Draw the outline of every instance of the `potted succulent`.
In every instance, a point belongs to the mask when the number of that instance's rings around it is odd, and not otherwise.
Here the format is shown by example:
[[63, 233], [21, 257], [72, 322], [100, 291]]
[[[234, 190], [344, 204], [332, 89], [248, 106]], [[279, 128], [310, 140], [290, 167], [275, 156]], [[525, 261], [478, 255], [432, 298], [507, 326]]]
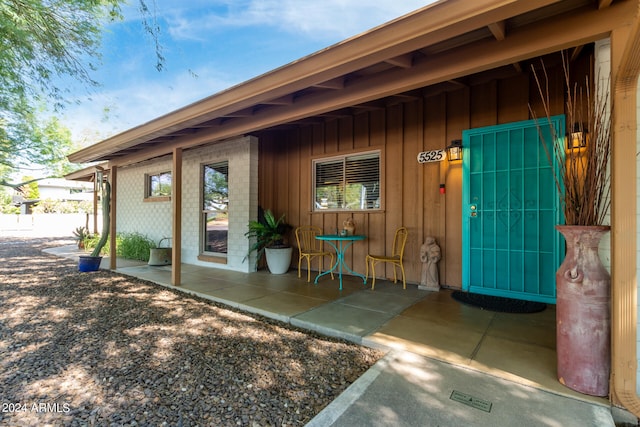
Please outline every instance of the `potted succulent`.
[[277, 221], [271, 210], [266, 210], [259, 215], [259, 219], [250, 221], [248, 225], [248, 232], [244, 235], [255, 240], [249, 250], [248, 256], [255, 251], [257, 255], [256, 263], [261, 259], [263, 254], [266, 254], [267, 266], [272, 274], [282, 274], [288, 271], [291, 262], [292, 248], [286, 241], [286, 233], [293, 227], [286, 223], [284, 213]]
[[85, 239], [89, 236], [89, 232], [86, 227], [82, 226], [78, 227], [72, 232], [74, 237], [77, 242], [77, 245], [78, 249], [84, 249], [85, 245]]
[[[556, 274], [556, 295], [557, 373], [559, 381], [571, 389], [590, 395], [607, 396], [609, 390], [610, 362], [610, 275], [600, 260], [598, 249], [600, 240], [611, 229], [607, 223], [610, 204], [610, 180], [609, 165], [611, 142], [611, 116], [609, 112], [609, 86], [595, 91], [588, 77], [584, 86], [571, 82], [567, 58], [563, 59], [566, 90], [565, 107], [567, 134], [561, 136], [551, 125], [548, 133], [540, 131], [544, 143], [550, 160], [555, 157], [558, 168], [555, 172], [556, 185], [563, 209], [565, 224], [555, 227], [566, 239], [566, 255]], [[548, 122], [551, 118], [549, 98], [543, 87], [543, 83], [535, 75]]]
[[[100, 254], [106, 243], [109, 235], [110, 221], [110, 203], [111, 189], [109, 181], [105, 181], [103, 184], [102, 193], [102, 205], [103, 219], [102, 232], [99, 240], [96, 246], [90, 255], [80, 255], [78, 267], [79, 271], [84, 272], [97, 271], [100, 266], [102, 258]], [[111, 248], [112, 253], [115, 254], [115, 248]]]

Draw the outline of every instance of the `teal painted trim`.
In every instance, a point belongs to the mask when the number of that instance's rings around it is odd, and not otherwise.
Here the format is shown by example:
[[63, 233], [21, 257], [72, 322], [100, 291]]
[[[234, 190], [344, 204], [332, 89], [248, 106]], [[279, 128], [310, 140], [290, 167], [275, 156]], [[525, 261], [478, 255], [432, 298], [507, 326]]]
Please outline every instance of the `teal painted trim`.
[[468, 291], [470, 283], [470, 209], [468, 201], [470, 194], [469, 182], [470, 174], [470, 157], [468, 148], [470, 145], [470, 131], [463, 131], [462, 136], [462, 188], [462, 277], [462, 290]]

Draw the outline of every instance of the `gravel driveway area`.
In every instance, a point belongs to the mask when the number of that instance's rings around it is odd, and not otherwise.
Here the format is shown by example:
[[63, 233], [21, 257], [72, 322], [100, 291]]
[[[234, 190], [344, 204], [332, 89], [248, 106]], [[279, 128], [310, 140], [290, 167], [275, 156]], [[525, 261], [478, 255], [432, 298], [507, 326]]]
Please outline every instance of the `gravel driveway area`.
[[0, 425], [23, 426], [65, 425], [128, 426], [141, 425], [162, 426], [267, 426], [304, 425], [335, 398], [382, 356], [381, 352], [296, 329], [284, 324], [170, 290], [149, 282], [110, 272], [79, 273], [75, 262], [41, 253], [41, 249], [71, 243], [67, 240], [0, 238]]

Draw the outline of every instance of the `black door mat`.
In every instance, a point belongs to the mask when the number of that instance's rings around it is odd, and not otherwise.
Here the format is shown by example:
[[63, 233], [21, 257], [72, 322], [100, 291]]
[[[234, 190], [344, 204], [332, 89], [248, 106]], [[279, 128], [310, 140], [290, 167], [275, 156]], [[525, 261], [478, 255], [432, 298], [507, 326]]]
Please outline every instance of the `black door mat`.
[[494, 296], [458, 291], [454, 291], [451, 295], [456, 300], [464, 304], [476, 307], [481, 309], [498, 312], [513, 313], [536, 313], [545, 310], [547, 304], [543, 303], [509, 298], [504, 297]]

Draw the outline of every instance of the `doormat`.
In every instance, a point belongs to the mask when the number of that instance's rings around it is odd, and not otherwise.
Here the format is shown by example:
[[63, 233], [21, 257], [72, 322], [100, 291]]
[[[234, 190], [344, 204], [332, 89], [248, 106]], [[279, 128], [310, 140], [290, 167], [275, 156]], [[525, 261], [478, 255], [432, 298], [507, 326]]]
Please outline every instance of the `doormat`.
[[452, 296], [455, 300], [464, 304], [476, 307], [481, 309], [498, 312], [513, 313], [536, 313], [545, 310], [546, 304], [544, 303], [494, 296], [458, 291], [453, 291]]

